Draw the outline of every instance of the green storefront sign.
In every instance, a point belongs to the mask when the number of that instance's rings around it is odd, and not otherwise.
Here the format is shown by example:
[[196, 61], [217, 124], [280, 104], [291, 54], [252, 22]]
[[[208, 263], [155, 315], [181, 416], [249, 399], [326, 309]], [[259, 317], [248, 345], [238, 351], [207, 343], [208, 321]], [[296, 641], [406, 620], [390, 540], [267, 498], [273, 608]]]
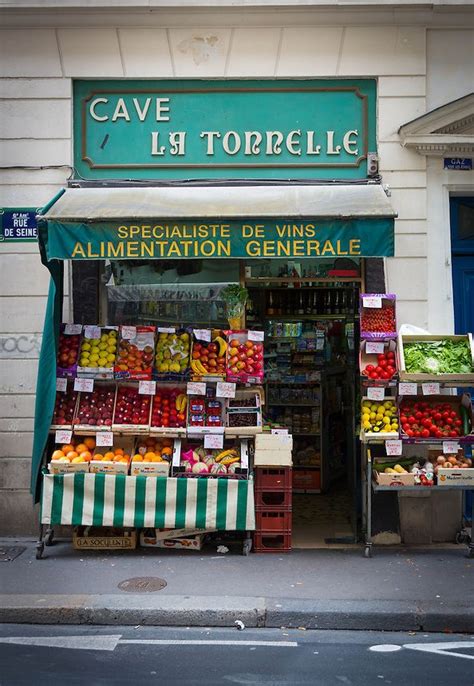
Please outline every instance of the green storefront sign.
[[89, 179], [125, 178], [130, 179], [176, 178], [275, 178], [296, 179], [319, 178], [365, 178], [367, 152], [376, 152], [376, 85], [374, 80], [368, 80], [177, 81], [128, 80], [112, 81], [76, 81], [74, 85], [74, 164], [78, 177]]
[[330, 220], [318, 219], [305, 221], [265, 219], [257, 220], [237, 220], [205, 222], [201, 220], [170, 220], [145, 223], [119, 223], [99, 222], [92, 224], [82, 223], [48, 222], [47, 253], [49, 259], [181, 259], [204, 258], [243, 258], [274, 257], [287, 258], [352, 256], [357, 257], [370, 255], [393, 256], [393, 218], [371, 219]]

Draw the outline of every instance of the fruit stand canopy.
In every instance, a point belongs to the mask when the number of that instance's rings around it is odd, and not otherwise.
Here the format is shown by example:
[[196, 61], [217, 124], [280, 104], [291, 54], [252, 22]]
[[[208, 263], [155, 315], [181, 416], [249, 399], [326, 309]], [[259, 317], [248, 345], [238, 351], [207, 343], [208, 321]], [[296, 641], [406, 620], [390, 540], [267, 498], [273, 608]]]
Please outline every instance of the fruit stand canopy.
[[245, 258], [365, 257], [394, 256], [394, 211], [386, 194], [380, 184], [370, 182], [306, 185], [190, 186], [156, 187], [95, 187], [62, 189], [38, 215], [39, 242], [42, 262], [50, 270], [51, 278], [38, 373], [31, 485], [32, 492], [38, 500], [42, 457], [48, 436], [55, 400], [56, 357], [63, 296], [63, 261], [69, 259], [116, 259]]

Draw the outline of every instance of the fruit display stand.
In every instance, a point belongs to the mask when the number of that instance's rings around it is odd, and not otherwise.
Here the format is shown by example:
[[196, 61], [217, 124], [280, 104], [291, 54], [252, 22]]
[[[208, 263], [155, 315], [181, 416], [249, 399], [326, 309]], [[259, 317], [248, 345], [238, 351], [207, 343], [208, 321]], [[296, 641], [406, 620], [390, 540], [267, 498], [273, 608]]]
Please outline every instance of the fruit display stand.
[[[364, 431], [364, 406], [361, 415], [361, 439], [362, 457], [365, 542], [364, 555], [369, 559], [372, 555], [372, 494], [384, 492], [416, 492], [458, 490], [463, 491], [474, 490], [474, 469], [465, 466], [473, 464], [469, 457], [464, 458], [467, 462], [459, 460], [446, 461], [448, 468], [439, 467], [439, 462], [444, 460], [440, 453], [449, 458], [449, 451], [464, 453], [473, 449], [474, 441], [471, 406], [467, 396], [440, 395], [440, 392], [474, 385], [474, 368], [470, 374], [461, 373], [445, 380], [434, 374], [423, 376], [423, 382], [411, 379], [412, 384], [398, 384], [396, 378], [378, 380], [362, 377], [362, 395], [373, 395], [377, 392], [368, 390], [375, 388], [384, 396], [376, 403], [395, 402], [397, 392], [397, 403], [400, 409], [399, 428], [395, 436], [390, 436]], [[433, 468], [435, 473], [432, 479], [416, 476], [424, 470], [414, 470], [413, 464], [418, 458], [411, 456], [414, 446], [430, 458], [438, 454], [438, 466]], [[474, 557], [474, 542], [471, 535], [466, 532], [461, 521], [461, 528], [455, 540], [468, 544], [468, 557]], [[415, 408], [415, 403], [421, 403], [426, 414], [414, 412], [414, 416], [406, 417], [402, 412], [408, 401], [408, 407]], [[427, 419], [439, 416], [441, 422], [447, 422], [442, 430], [433, 423], [436, 419], [431, 420], [428, 428]], [[429, 413], [429, 408], [441, 408], [447, 412], [443, 419], [443, 412]], [[393, 465], [380, 472], [377, 462]], [[404, 368], [403, 358], [398, 350], [400, 371]], [[415, 426], [419, 431], [406, 433], [407, 426]], [[429, 340], [442, 340], [443, 336], [429, 336]], [[383, 461], [379, 454], [383, 449], [384, 453]], [[451, 418], [451, 412], [457, 416]], [[393, 342], [388, 349], [393, 349]]]

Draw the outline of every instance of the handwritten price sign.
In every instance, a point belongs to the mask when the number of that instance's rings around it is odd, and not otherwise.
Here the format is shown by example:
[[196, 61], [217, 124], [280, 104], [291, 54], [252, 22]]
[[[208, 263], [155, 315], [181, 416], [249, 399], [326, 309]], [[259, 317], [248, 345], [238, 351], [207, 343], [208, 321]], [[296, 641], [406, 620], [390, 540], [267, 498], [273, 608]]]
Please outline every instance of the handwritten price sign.
[[158, 327], [158, 333], [170, 333], [172, 334], [176, 332], [175, 328], [173, 327]]
[[57, 378], [56, 381], [56, 390], [59, 392], [63, 392], [63, 393], [67, 391], [67, 379], [65, 378]]
[[151, 395], [155, 395], [156, 391], [156, 381], [139, 380], [139, 388], [138, 390], [139, 394]]
[[55, 442], [58, 444], [69, 444], [72, 438], [72, 431], [70, 430], [57, 430], [55, 433]]
[[132, 326], [122, 326], [121, 329], [121, 335], [123, 339], [127, 340], [131, 340], [135, 339], [137, 334], [136, 327]]
[[457, 455], [460, 448], [459, 442], [455, 441], [443, 441], [443, 453], [446, 454]]
[[422, 386], [423, 395], [438, 395], [440, 392], [440, 384], [435, 382], [426, 382], [428, 383], [423, 383]]
[[188, 382], [187, 385], [187, 395], [205, 395], [206, 391], [206, 383], [198, 382]]
[[366, 353], [369, 354], [383, 354], [384, 352], [384, 343], [367, 341], [366, 344]]
[[224, 434], [206, 434], [204, 437], [204, 449], [222, 449], [224, 444]]
[[64, 328], [64, 333], [67, 335], [77, 335], [81, 333], [82, 331], [82, 325], [74, 324], [66, 324]]
[[74, 381], [74, 390], [82, 392], [92, 392], [94, 388], [94, 379], [76, 378]]
[[216, 397], [233, 398], [235, 397], [236, 389], [236, 384], [229, 382], [217, 382], [216, 387]]
[[403, 383], [403, 382], [399, 384], [399, 395], [405, 396], [412, 395], [417, 395], [417, 384], [415, 383]]
[[253, 331], [249, 330], [248, 333], [248, 340], [256, 342], [260, 342], [264, 340], [264, 332], [262, 331]]
[[385, 389], [382, 387], [368, 387], [367, 390], [367, 397], [371, 400], [377, 400], [379, 401], [384, 399], [385, 395]]
[[366, 296], [362, 298], [363, 303], [363, 307], [368, 308], [381, 308], [382, 306], [382, 298], [379, 296]]
[[104, 431], [105, 432], [98, 432], [96, 435], [96, 445], [99, 446], [106, 446], [108, 447], [113, 446], [113, 433]]
[[97, 326], [85, 326], [84, 329], [84, 336], [89, 339], [100, 339], [101, 335], [101, 328]]
[[199, 340], [206, 342], [211, 342], [211, 330], [202, 329], [194, 329], [193, 333], [196, 339]]
[[387, 440], [385, 443], [386, 452], [387, 456], [398, 456], [402, 455], [402, 440]]

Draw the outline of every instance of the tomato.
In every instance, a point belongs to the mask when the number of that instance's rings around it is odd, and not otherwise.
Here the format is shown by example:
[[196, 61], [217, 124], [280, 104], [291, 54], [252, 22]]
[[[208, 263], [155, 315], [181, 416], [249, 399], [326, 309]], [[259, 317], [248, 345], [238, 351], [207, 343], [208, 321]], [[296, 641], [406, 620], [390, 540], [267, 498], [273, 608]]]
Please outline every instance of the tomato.
[[375, 367], [372, 365], [370, 364], [366, 366], [365, 371], [369, 372], [369, 373], [375, 370]]
[[408, 423], [412, 425], [416, 423], [416, 421], [415, 417], [411, 416], [407, 419]]
[[460, 419], [456, 419], [454, 422], [454, 425], [457, 427], [461, 427], [462, 425], [462, 421]]
[[434, 415], [434, 419], [438, 422], [442, 420], [442, 414], [440, 412], [436, 412]]
[[414, 434], [413, 430], [409, 429], [405, 431], [407, 432], [406, 433], [409, 437], [413, 437], [414, 435]]
[[387, 368], [388, 364], [388, 363], [384, 358], [383, 360], [379, 360], [379, 366], [383, 369]]
[[455, 422], [454, 421], [452, 417], [448, 417], [446, 420], [447, 424], [451, 425]]
[[421, 411], [417, 411], [415, 414], [416, 419], [421, 419], [423, 417], [423, 413]]
[[430, 431], [426, 428], [421, 432], [421, 436], [424, 438], [428, 438], [430, 435]]

